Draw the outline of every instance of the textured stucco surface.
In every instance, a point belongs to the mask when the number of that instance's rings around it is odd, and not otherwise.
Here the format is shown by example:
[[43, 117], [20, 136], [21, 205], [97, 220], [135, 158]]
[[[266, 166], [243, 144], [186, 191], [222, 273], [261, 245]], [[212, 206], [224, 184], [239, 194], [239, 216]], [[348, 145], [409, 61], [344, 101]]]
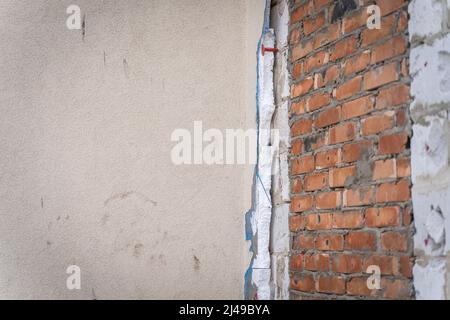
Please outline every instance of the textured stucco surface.
[[[249, 208], [253, 168], [249, 166], [174, 166], [170, 158], [172, 130], [179, 128], [192, 129], [194, 120], [201, 120], [206, 128], [254, 128], [255, 51], [263, 16], [264, 1], [171, 0], [131, 1], [19, 1], [5, 0], [0, 2], [0, 103], [1, 111], [0, 126], [0, 298], [108, 299], [113, 298], [243, 298], [244, 271], [248, 264], [247, 247], [244, 240], [244, 213]], [[66, 7], [76, 3], [86, 15], [84, 38], [81, 31], [70, 31], [65, 27]], [[66, 290], [66, 267], [77, 264], [82, 270], [82, 291]]]
[[274, 76], [274, 85], [275, 111], [271, 126], [276, 130], [278, 138], [272, 144], [274, 147], [274, 153], [272, 185], [272, 203], [273, 201], [271, 228], [271, 241], [270, 245], [271, 259], [271, 298], [277, 300], [287, 300], [289, 297], [289, 248], [290, 244], [289, 217], [290, 186], [289, 179], [288, 157], [290, 144], [290, 131], [288, 114], [290, 93], [290, 79], [288, 69], [288, 44], [289, 22], [289, 13], [288, 2], [285, 0], [280, 0], [272, 3], [271, 14], [271, 25], [274, 29], [276, 46], [279, 50], [275, 57]]
[[410, 66], [410, 71], [412, 79], [411, 94], [414, 98], [411, 108], [411, 115], [413, 119], [413, 137], [411, 143], [414, 217], [416, 233], [414, 239], [416, 262], [414, 269], [414, 283], [417, 299], [450, 299], [450, 206], [450, 168], [449, 164], [450, 126], [449, 116], [450, 102], [450, 1], [442, 0], [432, 0], [428, 1], [414, 0], [409, 7], [410, 18], [409, 27], [412, 44]]

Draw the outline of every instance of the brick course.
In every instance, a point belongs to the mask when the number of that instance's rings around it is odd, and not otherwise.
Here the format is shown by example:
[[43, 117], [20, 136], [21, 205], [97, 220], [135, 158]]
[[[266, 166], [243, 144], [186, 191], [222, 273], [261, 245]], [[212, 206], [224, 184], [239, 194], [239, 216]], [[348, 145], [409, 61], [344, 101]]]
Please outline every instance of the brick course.
[[[407, 24], [407, 12], [408, 0], [355, 0], [355, 7], [339, 16], [334, 12], [337, 1], [319, 0], [291, 0], [290, 49], [290, 70], [292, 78], [290, 118], [292, 145], [290, 156], [291, 202], [290, 230], [292, 235], [292, 253], [290, 266], [292, 299], [408, 299], [414, 296], [412, 285], [412, 229], [410, 149], [410, 127], [408, 105], [410, 101], [408, 67], [409, 46]], [[380, 30], [368, 30], [367, 25], [367, 5], [376, 4], [381, 7], [382, 21]], [[378, 264], [382, 272], [381, 290], [370, 290], [366, 284], [368, 276], [367, 267]]]

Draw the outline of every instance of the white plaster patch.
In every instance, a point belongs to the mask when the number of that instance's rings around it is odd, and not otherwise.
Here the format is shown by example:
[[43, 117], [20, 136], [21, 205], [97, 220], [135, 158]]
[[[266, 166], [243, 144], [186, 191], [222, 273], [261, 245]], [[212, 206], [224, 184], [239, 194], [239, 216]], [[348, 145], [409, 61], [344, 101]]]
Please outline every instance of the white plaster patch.
[[448, 136], [449, 135], [448, 130], [447, 120], [436, 116], [432, 116], [424, 118], [425, 125], [419, 124], [415, 124], [413, 127], [414, 134], [411, 141], [411, 148], [412, 154], [411, 158], [412, 166], [412, 179], [415, 184], [419, 178], [427, 178], [436, 176], [441, 171], [448, 168], [449, 152], [449, 147], [447, 141], [449, 141]]
[[411, 56], [410, 71], [413, 78], [411, 89], [411, 93], [415, 98], [412, 107], [412, 111], [422, 108], [426, 109], [429, 106], [446, 103], [450, 102], [450, 34], [443, 38], [435, 41], [432, 45], [424, 45], [411, 49]]
[[272, 258], [272, 290], [271, 288], [272, 294], [271, 299], [278, 300], [285, 300], [289, 299], [289, 287], [290, 283], [289, 272], [288, 273], [289, 267], [289, 255], [273, 255]]
[[425, 226], [427, 233], [432, 240], [437, 244], [439, 244], [443, 243], [445, 235], [444, 222], [445, 222], [441, 212], [440, 213], [440, 209], [433, 209], [435, 210], [431, 210], [431, 212], [428, 216], [426, 221]]
[[253, 269], [252, 275], [252, 279], [253, 283], [257, 286], [257, 292], [256, 290], [257, 297], [255, 297], [259, 300], [270, 300], [271, 296], [270, 291], [271, 293], [270, 282], [271, 276], [271, 272], [270, 268], [266, 268], [268, 269]]
[[440, 259], [436, 260], [430, 261], [427, 264], [422, 266], [420, 261], [417, 262], [413, 269], [414, 285], [416, 293], [416, 299], [421, 300], [440, 300], [445, 299], [445, 271], [446, 271], [444, 259]]
[[[416, 254], [424, 254], [430, 256], [435, 256], [450, 251], [450, 232], [445, 232], [445, 230], [450, 230], [450, 218], [449, 214], [450, 208], [450, 187], [439, 189], [426, 188], [423, 190], [418, 190], [418, 188], [414, 188], [412, 193], [414, 212], [414, 220], [416, 232], [414, 236], [414, 245]], [[445, 247], [438, 251], [439, 247], [433, 246], [432, 240], [437, 244], [443, 244], [440, 233], [445, 233]], [[441, 224], [444, 230], [440, 230], [439, 224]], [[440, 215], [440, 218], [435, 215]]]
[[277, 39], [277, 46], [280, 50], [287, 46], [288, 37], [289, 29], [289, 9], [287, 4], [285, 1], [281, 1], [272, 9], [271, 14], [271, 25], [274, 27], [274, 31]]
[[288, 203], [285, 203], [274, 207], [272, 218], [271, 243], [271, 249], [272, 253], [283, 253], [287, 254], [289, 251], [289, 240], [290, 236], [289, 227], [289, 213], [290, 207]]
[[413, 0], [409, 6], [410, 19], [409, 26], [410, 36], [411, 38], [418, 37], [428, 37], [438, 33], [441, 29], [443, 21], [442, 9], [443, 7], [439, 0]]

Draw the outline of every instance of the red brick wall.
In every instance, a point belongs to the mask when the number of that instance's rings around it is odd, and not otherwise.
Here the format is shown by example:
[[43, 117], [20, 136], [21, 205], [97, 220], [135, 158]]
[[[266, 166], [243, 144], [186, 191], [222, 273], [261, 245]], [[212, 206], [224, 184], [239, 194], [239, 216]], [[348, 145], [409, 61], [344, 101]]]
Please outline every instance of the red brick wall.
[[[407, 23], [407, 0], [355, 0], [355, 8], [351, 8], [348, 1], [310, 0], [291, 1], [290, 68], [292, 77], [290, 117], [292, 145], [290, 163], [292, 194], [290, 228], [292, 233], [291, 280], [291, 295], [292, 299], [363, 298], [410, 298], [414, 296], [411, 279], [412, 257], [412, 219], [410, 185], [410, 152], [409, 148], [410, 126], [408, 109], [409, 95], [408, 57], [409, 49]], [[367, 7], [375, 3], [381, 8], [382, 22], [380, 30], [368, 30], [367, 25]], [[368, 290], [366, 269], [371, 265], [378, 265], [382, 273], [381, 290]], [[343, 4], [339, 10], [334, 7]]]

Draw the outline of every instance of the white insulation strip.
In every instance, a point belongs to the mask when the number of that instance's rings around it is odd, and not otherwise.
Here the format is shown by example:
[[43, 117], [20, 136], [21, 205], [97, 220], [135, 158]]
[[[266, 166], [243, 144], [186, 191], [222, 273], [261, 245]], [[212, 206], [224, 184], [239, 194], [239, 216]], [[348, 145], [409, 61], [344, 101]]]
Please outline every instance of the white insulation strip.
[[[261, 50], [260, 50], [259, 81], [260, 94], [258, 98], [260, 107], [259, 112], [259, 161], [258, 168], [259, 176], [256, 180], [256, 202], [255, 210], [252, 214], [252, 230], [255, 241], [255, 256], [252, 268], [252, 283], [256, 290], [257, 298], [261, 300], [266, 300], [270, 299], [271, 258], [269, 250], [270, 240], [270, 231], [272, 211], [271, 189], [272, 181], [272, 162], [274, 149], [271, 145], [271, 123], [275, 108], [274, 101], [273, 69], [274, 65], [274, 53], [268, 51], [263, 55]], [[266, 48], [273, 48], [275, 44], [274, 30], [270, 29], [264, 35], [262, 43]]]

